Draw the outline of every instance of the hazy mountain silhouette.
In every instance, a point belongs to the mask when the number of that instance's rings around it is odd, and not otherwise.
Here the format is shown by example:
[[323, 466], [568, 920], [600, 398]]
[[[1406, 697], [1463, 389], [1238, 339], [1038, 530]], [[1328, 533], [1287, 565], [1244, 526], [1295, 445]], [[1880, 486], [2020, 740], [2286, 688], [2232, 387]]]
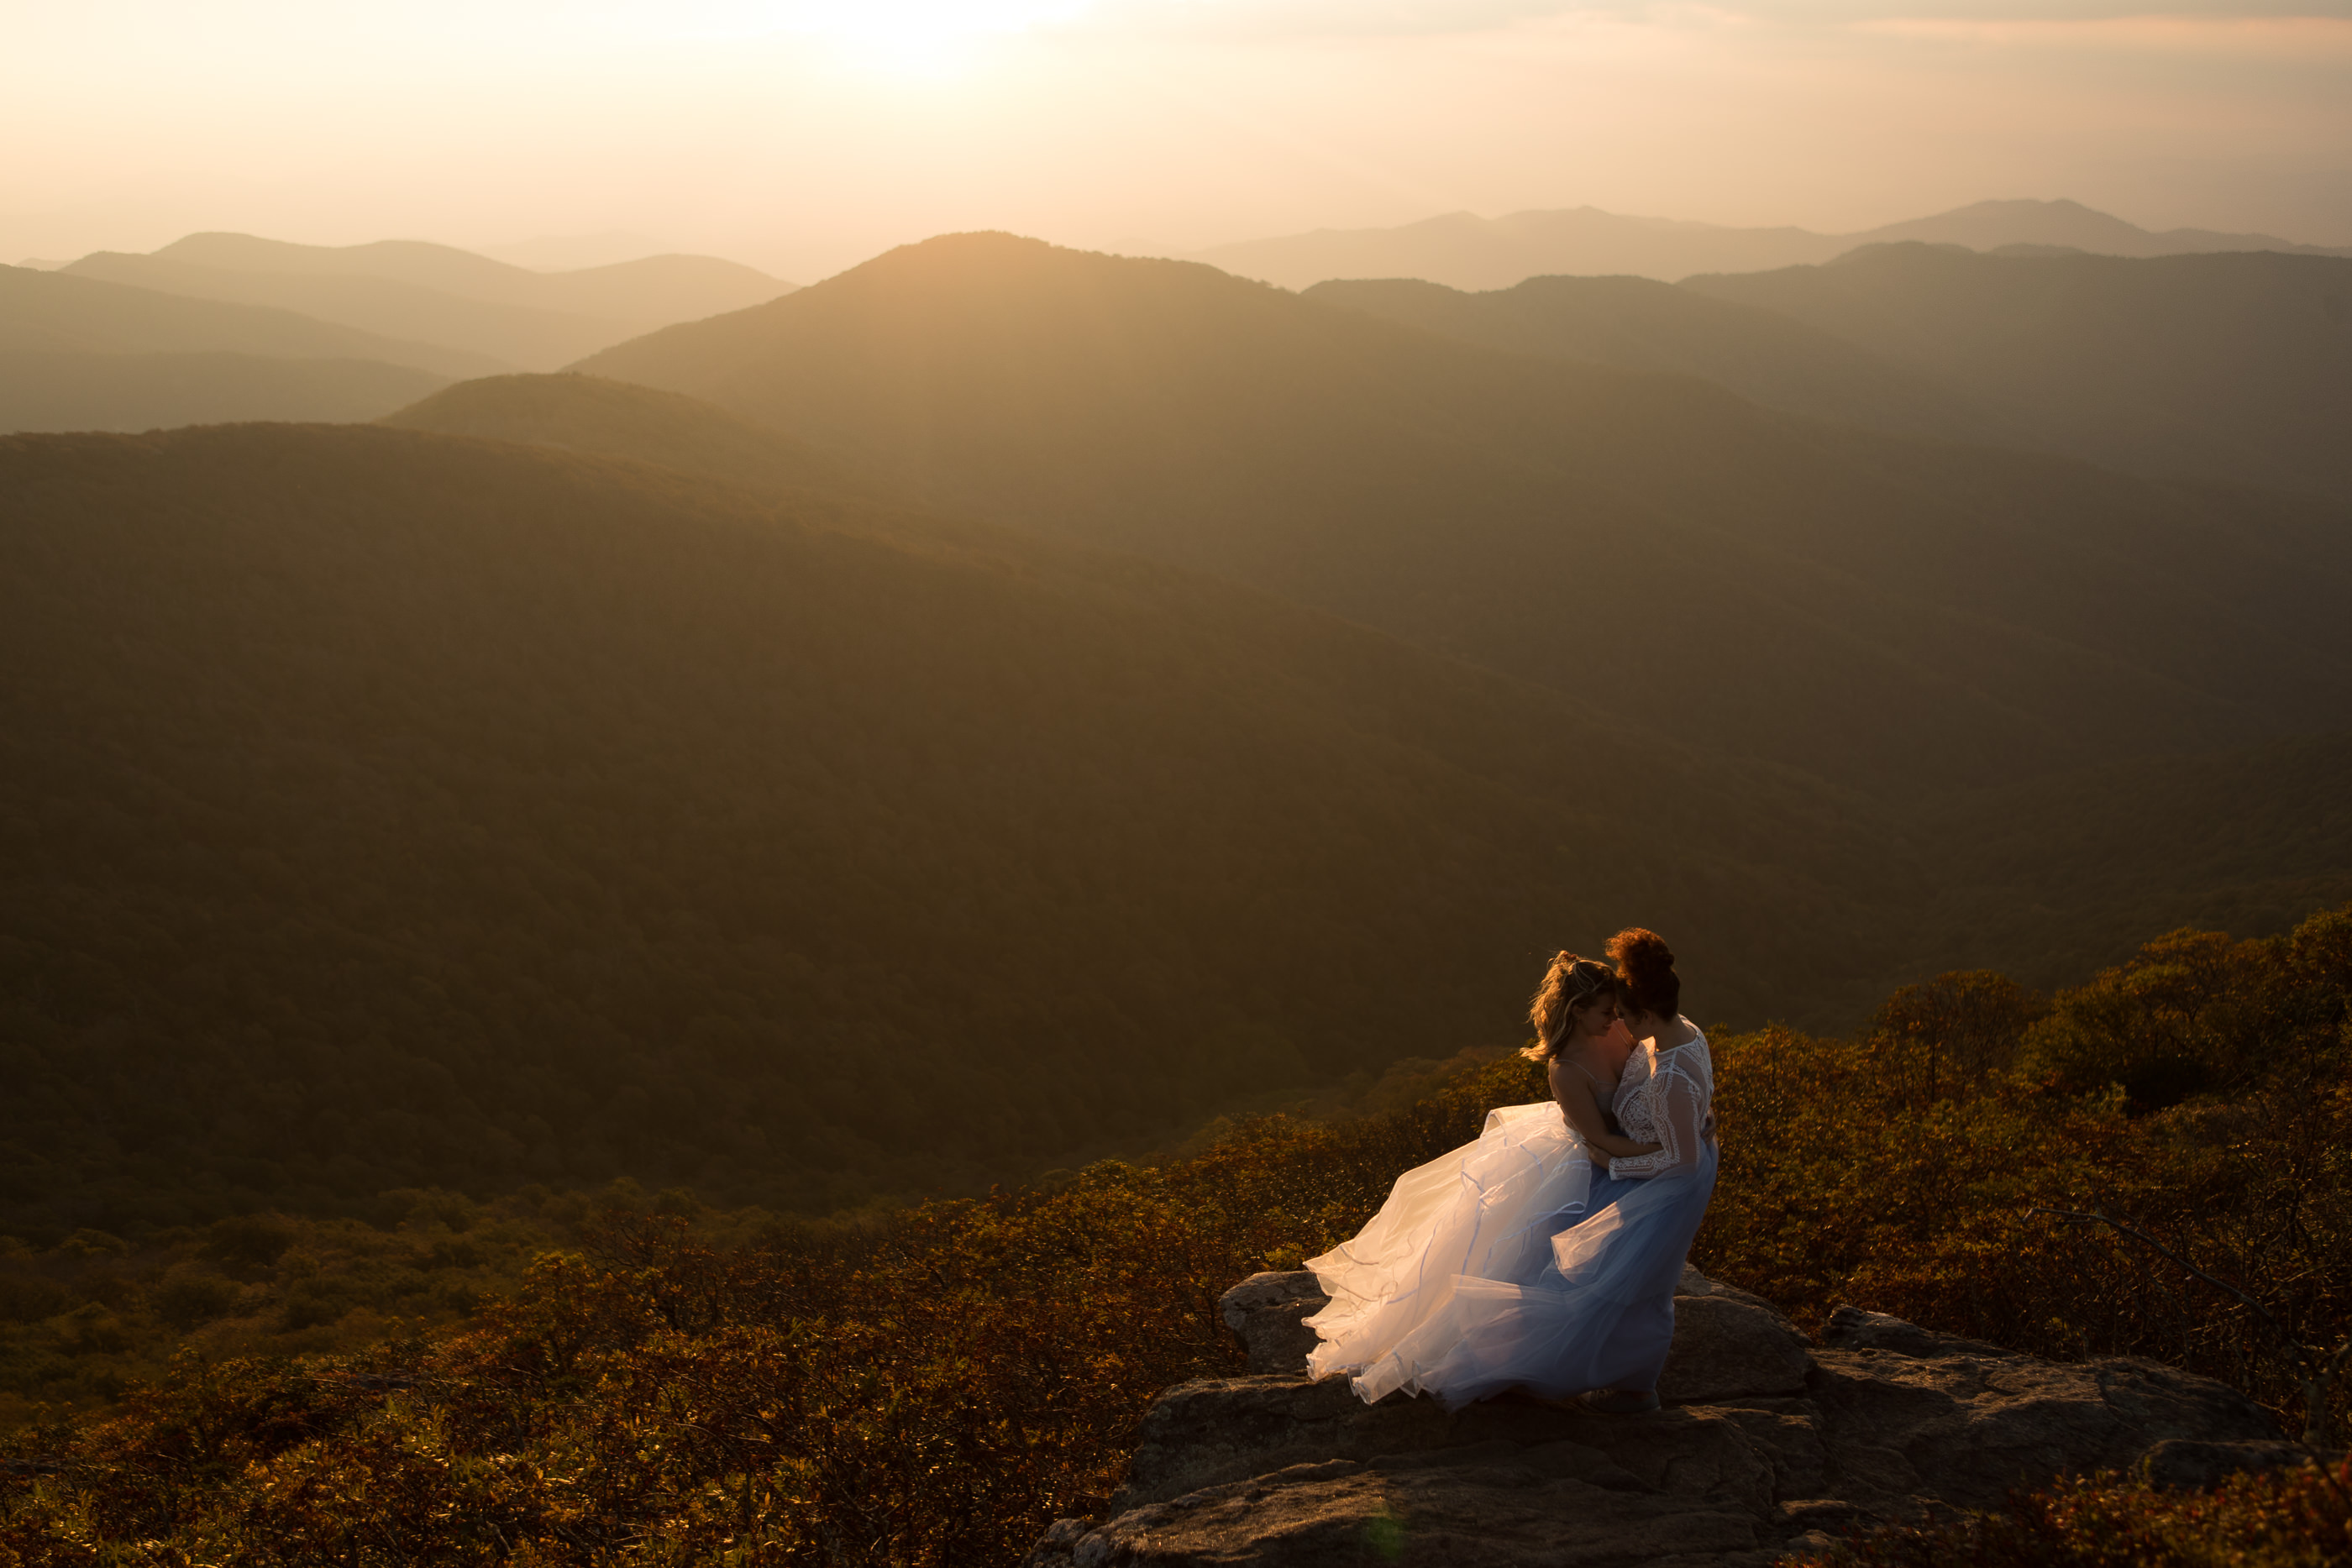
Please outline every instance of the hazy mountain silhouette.
[[453, 376], [478, 376], [502, 368], [495, 358], [431, 344], [389, 339], [285, 310], [196, 299], [60, 273], [0, 267], [0, 349], [135, 353], [217, 351], [280, 358], [370, 360]]
[[244, 272], [190, 265], [156, 256], [99, 253], [77, 260], [64, 270], [71, 276], [108, 280], [194, 298], [236, 301], [296, 310], [316, 319], [381, 334], [458, 347], [490, 357], [503, 368], [550, 369], [614, 340], [617, 324], [585, 316], [466, 298], [404, 282], [363, 277]]
[[790, 286], [747, 267], [709, 257], [659, 256], [568, 273], [538, 273], [453, 248], [419, 242], [387, 242], [346, 247], [306, 246], [236, 234], [190, 235], [149, 256], [100, 252], [69, 264], [66, 272], [191, 297], [280, 307], [373, 332], [451, 345], [521, 368], [548, 369], [663, 324], [730, 311], [789, 292]]
[[0, 350], [0, 431], [141, 431], [167, 426], [263, 420], [350, 422], [372, 420], [445, 384], [446, 378], [415, 369], [370, 361], [273, 358], [226, 352], [150, 354]]
[[1507, 289], [1470, 294], [1417, 279], [1334, 281], [1313, 286], [1307, 297], [1489, 348], [1642, 371], [1700, 376], [1769, 406], [1874, 429], [1958, 440], [2015, 441], [2021, 436], [1997, 410], [1973, 402], [1927, 376], [1779, 312], [1735, 304], [1643, 277], [1533, 277]]
[[577, 270], [667, 254], [661, 243], [643, 235], [626, 231], [609, 231], [600, 234], [579, 235], [542, 235], [508, 245], [479, 246], [475, 253], [532, 270], [545, 272]]
[[1903, 245], [1868, 247], [1823, 267], [1692, 278], [1681, 287], [1713, 299], [1761, 308], [1822, 330], [2006, 415], [2013, 427], [2039, 444], [2144, 473], [2195, 475], [2315, 489], [2352, 498], [2352, 258], [2255, 253], [2125, 259], [2083, 255], [1984, 256], [1948, 246]]
[[756, 269], [716, 257], [684, 255], [656, 256], [569, 271], [540, 272], [455, 248], [417, 241], [387, 241], [340, 247], [305, 246], [237, 234], [208, 233], [188, 235], [152, 254], [164, 260], [226, 270], [287, 276], [371, 277], [436, 289], [460, 298], [650, 324], [696, 319], [772, 299], [795, 287]]
[[0, 438], [1, 797], [11, 1091], [0, 1099], [0, 1202], [70, 1225], [184, 1214], [194, 1191], [312, 1206], [404, 1186], [682, 1178], [718, 1197], [815, 1205], [1015, 1174], [1177, 1133], [1234, 1100], [1516, 1035], [1516, 1001], [1558, 942], [1591, 943], [1633, 910], [1673, 931], [1715, 1018], [1790, 1012], [1799, 966], [1807, 997], [1864, 1006], [1922, 891], [1900, 844], [1810, 786], [1650, 743], [1575, 699], [1512, 684], [1239, 587], [996, 529], [856, 508], [793, 508], [647, 466], [387, 428], [243, 425], [147, 435]]
[[1861, 245], [1914, 240], [1989, 249], [2013, 245], [2057, 246], [2122, 256], [2257, 250], [2345, 256], [2352, 250], [2305, 246], [2272, 236], [2188, 229], [2153, 233], [2070, 201], [1987, 201], [1939, 214], [1852, 234], [1826, 235], [1790, 226], [1748, 228], [1605, 213], [1596, 208], [1521, 212], [1489, 220], [1461, 212], [1385, 229], [1327, 230], [1212, 247], [1191, 256], [1235, 274], [1298, 289], [1329, 279], [1412, 277], [1473, 291], [1503, 288], [1537, 276], [1625, 274], [1671, 281], [1701, 272], [1740, 272], [1823, 262]]
[[1913, 242], [1961, 246], [1982, 251], [2021, 246], [2075, 249], [2105, 256], [2140, 257], [2234, 252], [2265, 252], [2340, 257], [2352, 256], [2352, 248], [2305, 245], [2269, 235], [2188, 228], [2152, 232], [2070, 200], [1990, 200], [1937, 214], [1841, 236], [1843, 246]]
[[702, 396], [943, 505], [1226, 573], [1499, 670], [1569, 689], [1717, 750], [1769, 758], [1874, 790], [1929, 790], [2089, 762], [2113, 750], [2189, 749], [2328, 727], [2352, 707], [2352, 628], [2337, 612], [2352, 559], [2341, 517], [2289, 499], [2149, 485], [2053, 458], [1883, 438], [1765, 411], [1704, 382], [1486, 351], [1182, 263], [1087, 256], [1004, 235], [964, 235], [906, 247], [769, 306], [657, 333], [586, 361], [587, 371]]

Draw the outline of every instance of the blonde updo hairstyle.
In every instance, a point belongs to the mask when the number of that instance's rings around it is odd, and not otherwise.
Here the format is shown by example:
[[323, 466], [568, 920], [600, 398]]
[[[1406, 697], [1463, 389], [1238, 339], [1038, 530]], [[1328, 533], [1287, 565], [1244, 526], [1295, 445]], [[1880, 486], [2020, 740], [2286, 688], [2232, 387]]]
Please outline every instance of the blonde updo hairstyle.
[[1674, 967], [1674, 955], [1664, 939], [1649, 929], [1636, 927], [1624, 929], [1610, 939], [1605, 951], [1616, 965], [1620, 992], [1637, 1013], [1672, 1019], [1679, 1015], [1679, 980]]
[[1522, 1050], [1521, 1055], [1534, 1061], [1549, 1063], [1558, 1054], [1578, 1018], [1598, 1002], [1615, 997], [1619, 989], [1618, 977], [1604, 963], [1563, 950], [1555, 955], [1541, 985], [1531, 1002], [1529, 1018], [1537, 1031], [1537, 1041]]

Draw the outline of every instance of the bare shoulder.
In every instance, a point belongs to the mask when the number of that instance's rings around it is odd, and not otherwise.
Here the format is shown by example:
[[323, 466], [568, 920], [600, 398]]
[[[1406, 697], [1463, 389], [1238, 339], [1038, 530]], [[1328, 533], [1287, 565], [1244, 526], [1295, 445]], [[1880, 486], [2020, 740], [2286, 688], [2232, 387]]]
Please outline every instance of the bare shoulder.
[[1693, 1044], [1705, 1044], [1704, 1034], [1686, 1018], [1677, 1016], [1668, 1028], [1661, 1030], [1655, 1040], [1656, 1050], [1662, 1054]]

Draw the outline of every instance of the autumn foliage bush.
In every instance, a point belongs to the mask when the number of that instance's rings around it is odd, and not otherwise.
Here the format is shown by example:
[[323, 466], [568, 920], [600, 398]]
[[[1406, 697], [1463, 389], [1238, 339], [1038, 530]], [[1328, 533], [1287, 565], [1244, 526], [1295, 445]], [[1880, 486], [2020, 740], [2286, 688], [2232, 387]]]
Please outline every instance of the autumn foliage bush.
[[[1276, 1116], [1243, 1125], [1192, 1156], [1150, 1168], [1105, 1163], [1058, 1184], [845, 1221], [772, 1223], [749, 1245], [729, 1239], [720, 1217], [614, 1211], [458, 1333], [335, 1355], [211, 1361], [192, 1351], [102, 1420], [35, 1422], [0, 1449], [0, 1564], [580, 1563], [960, 1564], [1016, 1562], [1045, 1521], [1107, 1503], [1150, 1398], [1171, 1381], [1239, 1365], [1213, 1302], [1237, 1277], [1328, 1247], [1362, 1225], [1398, 1173], [1473, 1136], [1488, 1108], [1541, 1094], [1531, 1065], [1511, 1056], [1468, 1068], [1407, 1108], [1337, 1124]], [[2299, 1375], [2286, 1337], [2330, 1346], [2346, 1332], [2352, 1246], [2345, 1003], [2352, 986], [2352, 909], [2264, 942], [2169, 936], [2086, 987], [2042, 1001], [1990, 975], [1955, 975], [1893, 997], [1864, 1039], [1827, 1041], [1778, 1030], [1716, 1040], [1726, 1164], [1696, 1261], [1814, 1322], [1843, 1300], [2050, 1355], [2140, 1353], [2231, 1379], [2299, 1421]], [[1852, 1563], [2123, 1562], [2135, 1530], [2173, 1541], [2269, 1542], [2245, 1563], [2321, 1561], [2344, 1525], [2313, 1473], [2156, 1505], [2110, 1481], [2063, 1489], [1957, 1531], [1885, 1535], [1846, 1548]], [[2034, 1207], [2108, 1213], [2251, 1296], [2281, 1327], [2116, 1230], [2054, 1220]], [[2142, 1060], [2195, 1066], [2134, 1076]]]
[[2242, 1476], [2209, 1492], [2160, 1490], [2112, 1479], [2074, 1479], [2039, 1494], [2016, 1498], [2001, 1511], [1942, 1525], [1885, 1530], [1841, 1545], [1810, 1560], [1820, 1568], [2305, 1568], [2352, 1560], [2352, 1464], [2338, 1463], [2326, 1472], [2315, 1468]]

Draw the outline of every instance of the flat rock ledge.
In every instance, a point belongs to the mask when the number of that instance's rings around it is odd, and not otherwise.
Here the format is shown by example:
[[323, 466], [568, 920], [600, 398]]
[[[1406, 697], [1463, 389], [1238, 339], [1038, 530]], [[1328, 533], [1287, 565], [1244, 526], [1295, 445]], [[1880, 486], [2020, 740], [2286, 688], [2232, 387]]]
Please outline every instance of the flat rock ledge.
[[1613, 1418], [1505, 1398], [1447, 1414], [1432, 1401], [1396, 1395], [1367, 1407], [1341, 1378], [1311, 1384], [1300, 1369], [1315, 1336], [1299, 1323], [1325, 1302], [1308, 1272], [1257, 1274], [1225, 1294], [1223, 1315], [1250, 1354], [1248, 1375], [1192, 1381], [1167, 1390], [1147, 1413], [1127, 1484], [1099, 1519], [1057, 1521], [1036, 1543], [1026, 1568], [1316, 1568], [1393, 1563], [1471, 1568], [1708, 1568], [1759, 1564], [1874, 1523], [1918, 1521], [2000, 1505], [2011, 1489], [2039, 1487], [2069, 1471], [2137, 1470], [2163, 1485], [2209, 1486], [2233, 1472], [2301, 1461], [2259, 1406], [2227, 1385], [2135, 1359], [2062, 1364], [1939, 1335], [1892, 1317], [1842, 1307], [1817, 1346], [1761, 1299], [1686, 1270], [1677, 1294], [1676, 1328], [1657, 1414]]

